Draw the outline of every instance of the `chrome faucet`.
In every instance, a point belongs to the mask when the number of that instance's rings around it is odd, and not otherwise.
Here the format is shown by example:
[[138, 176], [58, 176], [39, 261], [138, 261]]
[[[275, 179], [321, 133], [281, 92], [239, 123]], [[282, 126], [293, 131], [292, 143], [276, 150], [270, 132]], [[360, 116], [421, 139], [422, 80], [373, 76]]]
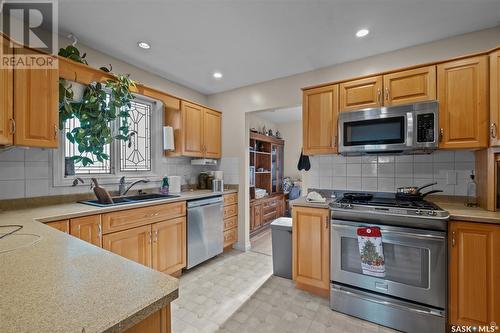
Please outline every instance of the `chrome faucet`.
[[146, 179], [141, 179], [133, 182], [129, 185], [127, 187], [125, 180], [125, 176], [123, 176], [122, 178], [121, 176], [119, 183], [119, 187], [118, 192], [119, 190], [119, 196], [123, 196], [127, 194], [130, 189], [135, 185], [139, 183], [147, 183], [150, 181]]

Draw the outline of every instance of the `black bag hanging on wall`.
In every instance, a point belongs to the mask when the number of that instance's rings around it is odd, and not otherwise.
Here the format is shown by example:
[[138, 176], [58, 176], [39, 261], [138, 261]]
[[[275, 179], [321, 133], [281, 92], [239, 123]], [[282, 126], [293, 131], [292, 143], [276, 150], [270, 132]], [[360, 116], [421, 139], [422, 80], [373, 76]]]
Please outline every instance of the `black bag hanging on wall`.
[[302, 149], [301, 154], [298, 163], [297, 167], [300, 172], [302, 170], [309, 171], [311, 167], [309, 158], [308, 156], [303, 154], [303, 150]]

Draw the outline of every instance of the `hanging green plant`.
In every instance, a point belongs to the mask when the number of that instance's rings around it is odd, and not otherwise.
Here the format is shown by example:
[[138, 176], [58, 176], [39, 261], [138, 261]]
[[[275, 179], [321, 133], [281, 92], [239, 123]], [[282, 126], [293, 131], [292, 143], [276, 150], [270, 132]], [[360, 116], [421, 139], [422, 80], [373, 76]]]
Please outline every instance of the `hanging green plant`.
[[[94, 164], [94, 159], [101, 162], [109, 159], [109, 155], [104, 152], [105, 146], [114, 140], [128, 141], [135, 133], [129, 129], [128, 121], [130, 116], [131, 102], [135, 97], [129, 89], [137, 84], [127, 75], [120, 74], [104, 82], [93, 82], [85, 87], [82, 99], [75, 101], [72, 85], [64, 79], [60, 79], [59, 86], [59, 127], [63, 131], [65, 122], [74, 118], [79, 119], [79, 125], [66, 133], [66, 138], [72, 143], [77, 144], [78, 154], [70, 158], [76, 163], [80, 163], [84, 166]], [[111, 128], [113, 121], [119, 121], [118, 133], [113, 134]], [[78, 53], [72, 51], [73, 55]]]

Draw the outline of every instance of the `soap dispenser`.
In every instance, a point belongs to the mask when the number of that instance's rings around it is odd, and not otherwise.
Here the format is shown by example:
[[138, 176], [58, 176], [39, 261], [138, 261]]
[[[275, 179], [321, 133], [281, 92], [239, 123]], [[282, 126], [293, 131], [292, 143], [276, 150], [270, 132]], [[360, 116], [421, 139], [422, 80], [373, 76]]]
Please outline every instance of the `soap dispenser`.
[[474, 171], [471, 171], [470, 178], [470, 180], [467, 185], [467, 189], [466, 206], [471, 207], [475, 207], [479, 204], [477, 204], [477, 199], [476, 195], [477, 185], [475, 181], [475, 178]]

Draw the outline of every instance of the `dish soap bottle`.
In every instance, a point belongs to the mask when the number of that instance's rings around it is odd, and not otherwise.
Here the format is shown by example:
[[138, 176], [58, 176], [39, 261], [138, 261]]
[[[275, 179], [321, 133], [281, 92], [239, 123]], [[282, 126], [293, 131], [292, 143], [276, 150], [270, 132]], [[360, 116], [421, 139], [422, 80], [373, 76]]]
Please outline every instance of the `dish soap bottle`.
[[475, 178], [474, 171], [472, 171], [470, 176], [470, 180], [471, 179], [467, 185], [467, 191], [466, 206], [471, 207], [476, 207], [477, 205], [477, 200], [476, 193], [477, 185], [475, 181]]
[[169, 184], [168, 177], [164, 176], [162, 180], [162, 184], [160, 190], [160, 194], [164, 195], [168, 195], [169, 193]]

